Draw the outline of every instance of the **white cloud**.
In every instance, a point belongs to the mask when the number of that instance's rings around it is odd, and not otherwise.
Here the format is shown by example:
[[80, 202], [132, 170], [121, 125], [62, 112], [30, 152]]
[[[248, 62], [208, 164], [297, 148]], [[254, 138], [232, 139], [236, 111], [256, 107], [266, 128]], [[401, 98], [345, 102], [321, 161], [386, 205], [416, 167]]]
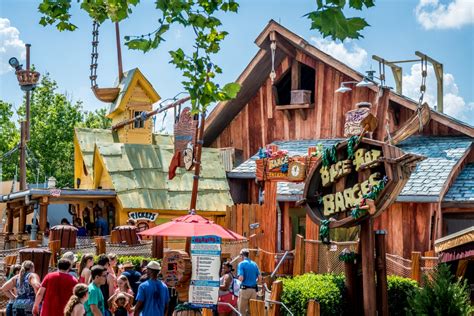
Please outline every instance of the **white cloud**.
[[5, 73], [13, 69], [9, 66], [8, 61], [11, 57], [16, 57], [23, 60], [25, 57], [25, 52], [24, 43], [19, 37], [20, 31], [19, 33], [18, 29], [10, 25], [10, 20], [6, 18], [0, 18], [0, 75]]
[[[459, 94], [459, 90], [453, 75], [449, 73], [443, 73], [443, 86], [444, 90], [443, 103], [444, 107], [443, 112], [451, 116], [466, 122], [474, 126], [474, 102], [467, 103]], [[421, 68], [420, 64], [416, 64], [411, 67], [411, 73], [403, 76], [403, 94], [415, 100], [418, 100], [420, 96], [421, 72]], [[437, 106], [437, 82], [433, 67], [428, 64], [428, 73], [426, 83], [426, 90], [423, 101], [426, 102], [432, 107]]]
[[343, 43], [338, 43], [332, 40], [314, 37], [309, 38], [314, 42], [316, 47], [324, 52], [341, 61], [353, 68], [360, 69], [367, 64], [367, 51], [361, 48], [354, 42], [349, 40]]
[[474, 24], [474, 0], [455, 0], [447, 4], [443, 4], [436, 0], [420, 0], [420, 1], [415, 10], [417, 21], [426, 29], [445, 29], [460, 28], [465, 25]]

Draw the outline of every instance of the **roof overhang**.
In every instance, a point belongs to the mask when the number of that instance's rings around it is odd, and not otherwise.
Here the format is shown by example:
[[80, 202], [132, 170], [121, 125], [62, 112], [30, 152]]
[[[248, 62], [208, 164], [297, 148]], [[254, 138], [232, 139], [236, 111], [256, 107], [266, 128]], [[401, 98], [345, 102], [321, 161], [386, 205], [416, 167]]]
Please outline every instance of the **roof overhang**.
[[116, 192], [113, 190], [107, 190], [97, 189], [93, 190], [77, 189], [31, 189], [27, 190], [16, 192], [6, 195], [0, 195], [0, 201], [5, 203], [17, 201], [23, 199], [27, 196], [31, 199], [34, 199], [42, 197], [49, 197], [58, 199], [79, 198], [89, 199], [106, 198], [112, 198], [116, 196]]

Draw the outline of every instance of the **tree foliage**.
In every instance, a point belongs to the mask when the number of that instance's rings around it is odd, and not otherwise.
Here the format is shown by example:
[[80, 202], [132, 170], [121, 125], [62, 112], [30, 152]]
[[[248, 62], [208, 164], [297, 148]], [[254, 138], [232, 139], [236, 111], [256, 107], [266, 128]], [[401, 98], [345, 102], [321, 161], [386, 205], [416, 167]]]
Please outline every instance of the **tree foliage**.
[[467, 280], [455, 279], [446, 264], [441, 264], [437, 266], [431, 279], [425, 275], [424, 280], [425, 286], [418, 292], [409, 298], [409, 302], [411, 310], [409, 310], [409, 315], [422, 315], [445, 316], [470, 316], [474, 311], [470, 303], [470, 292], [467, 284]]
[[[221, 68], [212, 61], [212, 56], [219, 52], [221, 43], [225, 38], [228, 32], [221, 30], [222, 24], [218, 16], [228, 12], [237, 13], [239, 6], [236, 0], [155, 0], [156, 9], [161, 12], [161, 16], [158, 20], [155, 30], [140, 36], [125, 36], [125, 44], [131, 49], [147, 52], [157, 48], [172, 25], [178, 24], [193, 30], [195, 35], [193, 51], [187, 52], [180, 48], [170, 51], [170, 63], [174, 64], [181, 71], [185, 79], [182, 84], [189, 94], [191, 99], [193, 113], [204, 112], [211, 103], [235, 98], [240, 89], [239, 85], [235, 83], [230, 83], [220, 87], [215, 81], [215, 76], [222, 72]], [[305, 15], [312, 21], [311, 29], [316, 29], [325, 37], [329, 36], [335, 39], [357, 38], [361, 37], [360, 31], [369, 25], [363, 18], [357, 17], [346, 18], [343, 11], [347, 8], [359, 10], [373, 6], [373, 0], [342, 0], [316, 0], [317, 6], [316, 10]], [[101, 23], [107, 20], [117, 22], [129, 17], [135, 7], [139, 4], [141, 0], [87, 0], [80, 3], [80, 8], [88, 13], [91, 18]], [[71, 0], [43, 0], [38, 9], [43, 15], [40, 21], [41, 26], [54, 25], [61, 31], [73, 31], [78, 27], [72, 23], [70, 14]]]
[[[74, 151], [73, 136], [75, 127], [102, 128], [110, 128], [110, 121], [105, 116], [105, 109], [97, 110], [93, 112], [84, 112], [82, 108], [82, 102], [71, 102], [66, 95], [57, 92], [57, 83], [46, 74], [31, 95], [30, 110], [31, 115], [30, 140], [27, 144], [28, 149], [27, 162], [27, 179], [29, 183], [42, 182], [48, 177], [53, 176], [57, 179], [58, 187], [73, 187]], [[10, 105], [0, 100], [0, 149], [2, 154], [15, 147], [19, 141], [19, 130], [12, 119], [13, 113]], [[18, 161], [18, 154], [3, 163], [3, 178], [12, 180]], [[19, 116], [24, 118], [25, 110], [24, 104], [19, 110]]]

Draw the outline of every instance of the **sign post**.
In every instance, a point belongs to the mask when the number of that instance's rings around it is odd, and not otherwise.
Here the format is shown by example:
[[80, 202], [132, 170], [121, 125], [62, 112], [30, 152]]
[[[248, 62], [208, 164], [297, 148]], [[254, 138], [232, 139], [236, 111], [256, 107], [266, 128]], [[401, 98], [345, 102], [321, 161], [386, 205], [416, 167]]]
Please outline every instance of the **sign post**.
[[191, 244], [191, 250], [192, 272], [191, 283], [189, 289], [189, 302], [196, 306], [203, 307], [213, 307], [217, 305], [218, 299], [219, 284], [221, 263], [220, 264], [221, 250], [221, 237], [211, 235], [209, 236], [192, 237]]

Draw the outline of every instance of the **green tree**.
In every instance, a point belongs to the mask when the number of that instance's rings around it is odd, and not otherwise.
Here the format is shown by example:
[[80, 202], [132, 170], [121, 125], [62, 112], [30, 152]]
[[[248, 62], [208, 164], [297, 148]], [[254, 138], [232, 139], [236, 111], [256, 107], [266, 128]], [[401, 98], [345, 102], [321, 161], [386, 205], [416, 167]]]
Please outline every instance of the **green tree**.
[[446, 264], [440, 264], [435, 270], [431, 280], [425, 274], [424, 279], [425, 286], [419, 291], [409, 298], [410, 311], [408, 311], [410, 315], [422, 315], [445, 316], [470, 316], [474, 311], [470, 304], [469, 289], [468, 290], [467, 280], [455, 279]]
[[[241, 87], [235, 83], [225, 84], [222, 88], [214, 81], [215, 75], [222, 72], [221, 68], [212, 61], [212, 56], [219, 52], [221, 43], [228, 33], [220, 29], [222, 24], [218, 17], [221, 13], [238, 12], [239, 4], [234, 0], [155, 0], [155, 6], [161, 15], [154, 30], [138, 36], [125, 36], [126, 44], [129, 48], [146, 52], [158, 47], [173, 24], [179, 24], [193, 30], [195, 35], [193, 51], [187, 52], [180, 48], [169, 52], [171, 57], [170, 63], [174, 64], [181, 71], [185, 80], [181, 82], [191, 97], [192, 109], [194, 113], [204, 112], [211, 103], [235, 98]], [[373, 0], [316, 0], [316, 9], [305, 16], [311, 20], [311, 29], [316, 29], [325, 37], [329, 36], [335, 39], [357, 38], [361, 37], [360, 31], [369, 25], [364, 19], [359, 17], [347, 18], [344, 14], [344, 10], [348, 8], [359, 10], [373, 6]], [[107, 20], [117, 22], [129, 17], [135, 7], [139, 4], [141, 0], [88, 0], [81, 2], [80, 8], [88, 13], [91, 18], [101, 23]], [[71, 0], [43, 0], [38, 9], [43, 15], [39, 23], [44, 26], [53, 24], [61, 31], [65, 30], [73, 31], [78, 27], [71, 22]]]
[[107, 112], [106, 108], [102, 108], [91, 112], [93, 111], [86, 111], [84, 114], [83, 121], [77, 126], [82, 127], [100, 129], [106, 129], [111, 127], [111, 119], [110, 119], [106, 117]]
[[[56, 82], [50, 78], [49, 74], [45, 74], [36, 88], [31, 94], [30, 111], [30, 140], [27, 144], [27, 183], [43, 182], [48, 177], [53, 176], [57, 179], [59, 187], [73, 187], [74, 155], [73, 135], [75, 127], [99, 128], [103, 129], [111, 127], [111, 121], [106, 116], [106, 108], [93, 111], [83, 111], [82, 102], [78, 101], [74, 103], [69, 100], [66, 95], [57, 92], [58, 87]], [[14, 122], [12, 105], [0, 100], [0, 158], [19, 145], [20, 137], [19, 125]], [[18, 150], [13, 154], [1, 160], [2, 166], [2, 180], [12, 180], [19, 163], [19, 154]], [[18, 115], [22, 121], [26, 113], [24, 103], [19, 110]]]
[[18, 159], [18, 151], [11, 153], [17, 145], [19, 141], [20, 135], [19, 131], [12, 119], [14, 113], [11, 104], [5, 102], [0, 100], [0, 152], [1, 176], [2, 180], [5, 179], [13, 179], [15, 172], [15, 163]]

